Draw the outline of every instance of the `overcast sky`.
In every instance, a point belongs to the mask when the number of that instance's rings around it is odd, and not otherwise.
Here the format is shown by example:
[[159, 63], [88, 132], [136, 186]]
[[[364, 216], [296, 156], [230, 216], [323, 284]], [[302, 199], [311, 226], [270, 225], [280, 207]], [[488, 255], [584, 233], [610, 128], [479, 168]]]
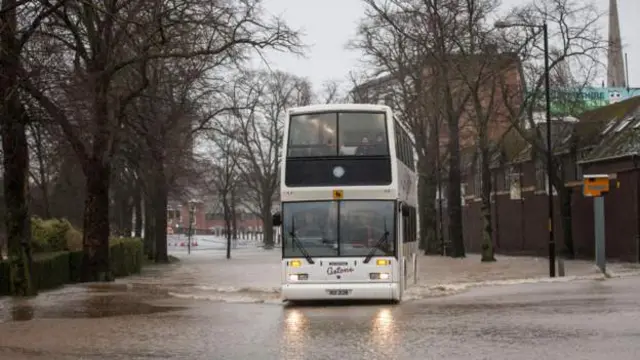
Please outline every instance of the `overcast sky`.
[[[292, 27], [305, 31], [304, 42], [310, 46], [306, 58], [298, 58], [291, 55], [272, 53], [267, 55], [271, 68], [283, 70], [309, 78], [317, 89], [325, 80], [346, 80], [348, 72], [359, 67], [360, 53], [345, 50], [345, 45], [355, 34], [358, 21], [363, 15], [364, 7], [361, 0], [325, 0], [321, 1], [301, 0], [265, 0], [265, 6], [270, 13], [281, 14]], [[640, 0], [619, 0], [618, 4], [624, 51], [628, 53], [630, 85], [634, 87], [640, 87], [640, 35], [640, 23], [637, 19], [640, 14]], [[502, 0], [502, 9], [507, 9], [514, 5], [525, 3], [529, 0]], [[594, 0], [603, 12], [608, 10], [609, 0]], [[601, 23], [605, 36], [607, 29], [607, 17]]]

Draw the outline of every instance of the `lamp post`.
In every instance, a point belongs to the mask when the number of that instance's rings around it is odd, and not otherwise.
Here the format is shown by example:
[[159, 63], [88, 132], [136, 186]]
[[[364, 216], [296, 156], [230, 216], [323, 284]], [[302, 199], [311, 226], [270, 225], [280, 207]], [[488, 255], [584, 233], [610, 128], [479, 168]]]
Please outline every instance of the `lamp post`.
[[552, 146], [551, 141], [551, 125], [550, 104], [549, 53], [548, 26], [546, 20], [542, 25], [515, 23], [508, 23], [499, 21], [495, 23], [495, 28], [524, 27], [542, 29], [543, 33], [544, 49], [544, 66], [545, 88], [545, 98], [546, 134], [547, 156], [547, 171], [548, 193], [548, 225], [549, 237], [548, 241], [549, 273], [550, 278], [556, 276], [555, 262], [556, 260], [554, 232], [553, 225], [554, 212], [552, 188], [553, 162]]

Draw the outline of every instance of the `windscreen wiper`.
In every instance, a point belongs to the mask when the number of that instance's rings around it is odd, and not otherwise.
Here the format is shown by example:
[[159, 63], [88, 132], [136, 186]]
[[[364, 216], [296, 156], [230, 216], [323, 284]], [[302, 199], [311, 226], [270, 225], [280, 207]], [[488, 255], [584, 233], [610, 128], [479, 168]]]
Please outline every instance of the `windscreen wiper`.
[[300, 251], [308, 262], [309, 264], [313, 264], [315, 263], [310, 255], [301, 243], [297, 237], [294, 232], [293, 227], [289, 234], [291, 236], [292, 242]]
[[377, 249], [383, 250], [379, 247], [384, 243], [387, 242], [389, 237], [390, 233], [387, 229], [384, 233], [382, 236], [376, 243], [370, 251], [365, 258], [363, 262], [365, 264], [369, 263], [371, 259], [374, 255]]

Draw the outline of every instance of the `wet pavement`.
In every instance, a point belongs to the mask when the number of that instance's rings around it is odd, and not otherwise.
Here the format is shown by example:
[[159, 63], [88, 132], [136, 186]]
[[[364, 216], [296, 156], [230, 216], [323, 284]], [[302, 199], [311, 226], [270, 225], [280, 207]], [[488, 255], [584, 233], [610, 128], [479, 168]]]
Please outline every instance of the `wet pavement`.
[[640, 277], [629, 277], [616, 279], [479, 287], [446, 297], [425, 297], [397, 305], [379, 304], [322, 305], [293, 307], [283, 305], [274, 290], [278, 285], [278, 273], [270, 265], [273, 255], [256, 250], [249, 250], [237, 253], [232, 261], [225, 261], [220, 254], [197, 255], [166, 267], [150, 267], [142, 275], [110, 284], [69, 286], [28, 300], [0, 299], [0, 359], [368, 359], [605, 359], [637, 359], [640, 352]]

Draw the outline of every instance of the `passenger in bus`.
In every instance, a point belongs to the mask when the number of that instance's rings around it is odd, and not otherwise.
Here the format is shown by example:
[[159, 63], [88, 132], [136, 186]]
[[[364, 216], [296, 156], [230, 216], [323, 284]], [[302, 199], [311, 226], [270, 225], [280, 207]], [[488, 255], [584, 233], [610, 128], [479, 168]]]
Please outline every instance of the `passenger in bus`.
[[376, 135], [376, 140], [371, 150], [371, 155], [385, 155], [387, 152], [387, 145], [384, 136], [384, 134], [380, 133]]
[[355, 155], [369, 155], [371, 151], [368, 137], [364, 136], [361, 141], [361, 144], [357, 147]]
[[313, 155], [322, 156], [335, 156], [336, 154], [336, 148], [333, 140], [330, 136], [321, 147], [317, 149], [317, 153]]

